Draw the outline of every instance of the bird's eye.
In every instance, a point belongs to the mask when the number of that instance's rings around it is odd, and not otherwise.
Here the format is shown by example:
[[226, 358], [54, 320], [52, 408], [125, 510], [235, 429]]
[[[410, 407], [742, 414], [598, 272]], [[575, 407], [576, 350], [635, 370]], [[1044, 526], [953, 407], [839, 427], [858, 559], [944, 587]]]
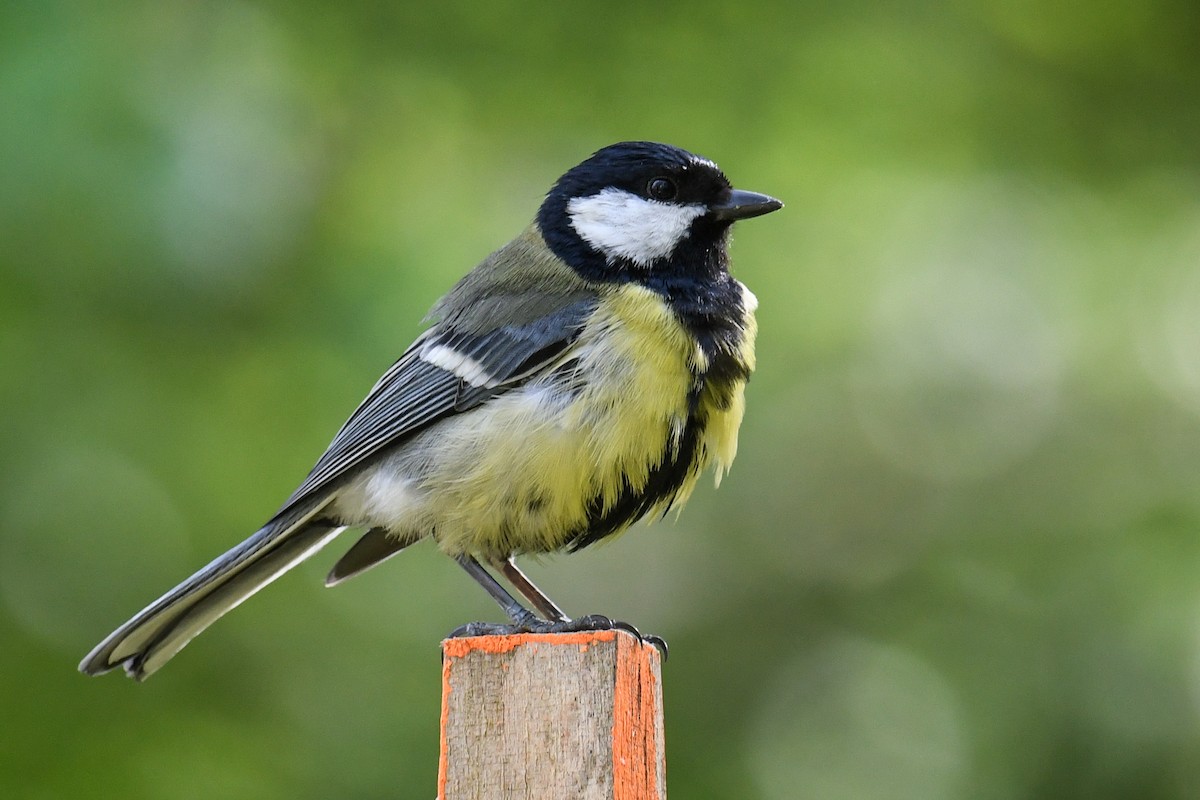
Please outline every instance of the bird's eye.
[[656, 177], [649, 181], [646, 189], [648, 196], [652, 199], [660, 201], [669, 201], [674, 199], [677, 194], [677, 188], [675, 183], [671, 179], [664, 177]]

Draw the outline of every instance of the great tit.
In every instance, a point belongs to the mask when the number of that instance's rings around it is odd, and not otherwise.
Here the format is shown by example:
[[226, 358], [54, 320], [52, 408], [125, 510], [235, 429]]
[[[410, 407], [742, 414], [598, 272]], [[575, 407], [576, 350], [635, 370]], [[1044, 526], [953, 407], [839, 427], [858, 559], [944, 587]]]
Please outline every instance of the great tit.
[[[718, 483], [734, 458], [744, 406], [743, 388], [754, 367], [756, 297], [729, 273], [728, 238], [732, 222], [776, 211], [783, 204], [765, 195], [733, 189], [716, 163], [675, 147], [651, 142], [622, 142], [600, 150], [564, 174], [548, 192], [532, 224], [461, 279], [428, 315], [432, 323], [379, 380], [284, 506], [258, 531], [165, 594], [104, 639], [79, 665], [92, 676], [120, 666], [139, 681], [152, 674], [215, 620], [352, 526], [366, 531], [330, 571], [327, 586], [356, 575], [424, 538], [431, 538], [499, 602], [517, 630], [550, 631], [595, 627], [598, 616], [572, 621], [516, 568], [515, 556], [581, 548], [624, 530], [644, 515], [663, 514], [686, 501], [703, 469], [714, 466]], [[499, 572], [540, 614], [523, 607], [479, 561]]]

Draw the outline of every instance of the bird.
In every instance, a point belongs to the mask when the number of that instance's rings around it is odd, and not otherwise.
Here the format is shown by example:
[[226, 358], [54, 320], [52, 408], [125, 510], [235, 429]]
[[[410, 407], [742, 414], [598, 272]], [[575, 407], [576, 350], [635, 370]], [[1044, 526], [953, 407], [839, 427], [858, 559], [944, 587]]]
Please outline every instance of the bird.
[[[531, 223], [515, 238], [486, 257], [431, 308], [423, 331], [375, 384], [292, 495], [261, 528], [143, 609], [99, 643], [79, 664], [80, 672], [96, 676], [120, 666], [133, 679], [149, 677], [217, 619], [350, 528], [364, 531], [328, 573], [330, 587], [361, 573], [423, 539], [432, 539], [499, 603], [512, 624], [477, 623], [460, 628], [469, 635], [508, 631], [549, 632], [623, 626], [597, 614], [572, 620], [528, 579], [516, 564], [516, 557], [577, 550], [624, 531], [639, 519], [681, 508], [704, 471], [712, 466], [718, 484], [735, 457], [746, 383], [755, 367], [756, 297], [730, 273], [729, 236], [732, 223], [782, 209], [779, 199], [734, 188], [715, 162], [669, 144], [630, 140], [604, 147], [563, 174], [546, 194]], [[497, 574], [529, 602], [532, 611], [501, 584]]]

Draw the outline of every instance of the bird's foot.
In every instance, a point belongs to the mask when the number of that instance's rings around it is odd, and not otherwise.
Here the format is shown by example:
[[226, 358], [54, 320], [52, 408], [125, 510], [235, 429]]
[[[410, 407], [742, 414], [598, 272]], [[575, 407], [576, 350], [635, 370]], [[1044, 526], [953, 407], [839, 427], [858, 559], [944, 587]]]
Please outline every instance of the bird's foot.
[[463, 625], [450, 632], [446, 638], [453, 638], [498, 635], [514, 635], [524, 633], [546, 634], [617, 630], [621, 630], [631, 634], [641, 641], [658, 649], [664, 661], [668, 655], [668, 648], [664, 639], [656, 635], [644, 635], [633, 625], [601, 615], [590, 615], [579, 618], [558, 621], [534, 619], [520, 623], [508, 624], [481, 622], [474, 622]]
[[460, 626], [449, 632], [445, 638], [462, 638], [482, 636], [495, 636], [512, 635], [529, 631], [526, 626], [514, 624], [506, 624], [483, 622], [472, 622]]
[[607, 630], [621, 630], [631, 634], [642, 642], [658, 649], [663, 660], [667, 660], [668, 652], [668, 645], [662, 637], [651, 634], [642, 634], [636, 627], [629, 623], [617, 620], [601, 615], [588, 615], [579, 619], [548, 623], [554, 632], [598, 631]]

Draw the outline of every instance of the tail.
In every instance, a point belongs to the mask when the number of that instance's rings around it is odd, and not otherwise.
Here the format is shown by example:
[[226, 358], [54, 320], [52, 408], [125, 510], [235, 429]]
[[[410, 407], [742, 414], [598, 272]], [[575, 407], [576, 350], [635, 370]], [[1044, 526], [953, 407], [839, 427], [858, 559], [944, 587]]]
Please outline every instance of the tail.
[[140, 681], [154, 673], [196, 636], [227, 612], [287, 571], [315, 553], [344, 529], [329, 521], [316, 518], [332, 498], [274, 520], [239, 545], [219, 557], [144, 609], [98, 644], [81, 662], [79, 670], [87, 675], [100, 675], [122, 664], [128, 675]]

